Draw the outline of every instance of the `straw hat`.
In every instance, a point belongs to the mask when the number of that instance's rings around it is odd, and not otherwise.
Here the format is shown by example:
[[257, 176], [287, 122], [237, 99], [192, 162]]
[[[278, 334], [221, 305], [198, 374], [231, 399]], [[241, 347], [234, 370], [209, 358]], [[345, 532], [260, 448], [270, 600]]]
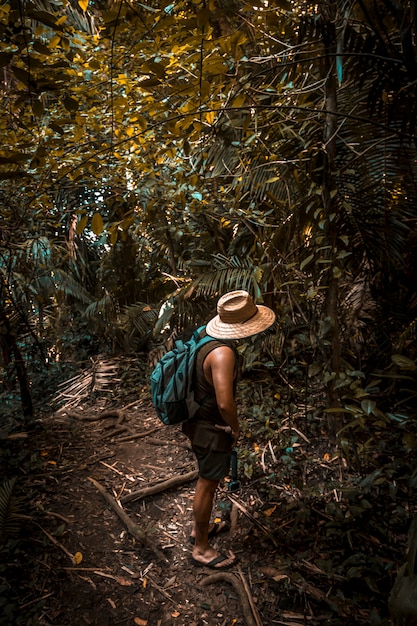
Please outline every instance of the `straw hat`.
[[219, 300], [217, 306], [217, 315], [207, 323], [206, 330], [207, 334], [216, 339], [236, 339], [248, 337], [263, 331], [270, 327], [275, 322], [275, 314], [270, 308], [260, 305], [255, 305], [252, 298], [246, 291], [239, 290], [224, 294]]

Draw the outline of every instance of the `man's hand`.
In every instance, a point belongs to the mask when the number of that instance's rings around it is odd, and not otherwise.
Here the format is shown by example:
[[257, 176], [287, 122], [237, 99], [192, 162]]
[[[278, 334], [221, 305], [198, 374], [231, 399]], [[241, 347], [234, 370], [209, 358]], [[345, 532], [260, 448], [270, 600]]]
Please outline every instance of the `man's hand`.
[[239, 438], [240, 434], [240, 430], [238, 428], [235, 432], [230, 425], [225, 426], [216, 424], [215, 426], [217, 429], [222, 430], [228, 434], [231, 435], [232, 439], [232, 443], [233, 447], [235, 446]]

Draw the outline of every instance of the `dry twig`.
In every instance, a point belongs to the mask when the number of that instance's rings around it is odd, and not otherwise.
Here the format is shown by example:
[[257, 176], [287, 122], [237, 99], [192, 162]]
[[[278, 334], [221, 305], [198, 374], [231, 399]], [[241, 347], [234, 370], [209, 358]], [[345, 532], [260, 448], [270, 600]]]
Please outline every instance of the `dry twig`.
[[158, 493], [194, 480], [198, 477], [198, 470], [194, 470], [186, 474], [177, 476], [176, 476], [152, 486], [144, 488], [126, 495], [121, 498], [121, 503], [125, 503], [140, 499]]

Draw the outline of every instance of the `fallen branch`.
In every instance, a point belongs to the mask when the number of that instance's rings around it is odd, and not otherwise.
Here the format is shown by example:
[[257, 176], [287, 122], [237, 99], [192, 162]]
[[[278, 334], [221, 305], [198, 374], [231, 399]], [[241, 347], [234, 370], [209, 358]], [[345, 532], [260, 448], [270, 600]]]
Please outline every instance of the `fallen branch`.
[[62, 544], [57, 540], [49, 533], [38, 524], [37, 525], [40, 529], [48, 538], [54, 545], [60, 549], [70, 558], [72, 563], [75, 564], [75, 556]]
[[73, 520], [71, 520], [58, 513], [48, 510], [44, 510], [43, 512], [45, 515], [54, 517], [63, 521], [67, 524], [71, 524]]
[[239, 564], [238, 569], [239, 574], [248, 599], [256, 625], [257, 626], [262, 626], [262, 623], [250, 589], [245, 577], [244, 576], [242, 569]]
[[88, 414], [84, 415], [78, 412], [72, 411], [66, 411], [68, 417], [76, 419], [80, 421], [87, 421], [91, 422], [95, 421], [99, 421], [103, 419], [116, 418], [115, 426], [120, 424], [124, 421], [125, 417], [125, 412], [118, 409], [111, 409], [102, 412], [98, 414]]
[[127, 442], [146, 437], [161, 429], [162, 428], [158, 426], [153, 428], [146, 431], [119, 438], [118, 442]]
[[220, 581], [229, 582], [233, 586], [239, 598], [242, 610], [247, 626], [259, 626], [260, 622], [255, 621], [247, 594], [243, 585], [234, 574], [226, 572], [219, 572], [219, 573], [208, 576], [201, 581], [201, 585], [204, 586], [215, 583], [222, 582]]
[[144, 546], [152, 551], [161, 561], [168, 562], [162, 551], [151, 543], [147, 535], [130, 517], [121, 507], [118, 503], [105, 489], [101, 484], [91, 477], [88, 478], [97, 489], [103, 496], [107, 502], [126, 526], [130, 534]]
[[186, 474], [177, 476], [176, 476], [152, 486], [143, 488], [143, 489], [133, 492], [124, 496], [120, 499], [121, 503], [125, 503], [141, 499], [186, 483], [195, 480], [198, 476], [198, 470], [194, 470]]

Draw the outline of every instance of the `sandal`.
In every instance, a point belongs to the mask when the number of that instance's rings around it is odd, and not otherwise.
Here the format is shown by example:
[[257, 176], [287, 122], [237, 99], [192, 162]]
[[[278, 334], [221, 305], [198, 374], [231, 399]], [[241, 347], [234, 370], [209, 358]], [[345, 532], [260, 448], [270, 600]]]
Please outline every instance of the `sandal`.
[[[229, 530], [229, 526], [227, 522], [225, 521], [221, 521], [223, 522], [214, 522], [212, 528], [209, 530], [208, 537], [210, 539], [220, 534]], [[192, 535], [189, 538], [190, 543], [193, 545], [195, 544], [195, 539]]]

